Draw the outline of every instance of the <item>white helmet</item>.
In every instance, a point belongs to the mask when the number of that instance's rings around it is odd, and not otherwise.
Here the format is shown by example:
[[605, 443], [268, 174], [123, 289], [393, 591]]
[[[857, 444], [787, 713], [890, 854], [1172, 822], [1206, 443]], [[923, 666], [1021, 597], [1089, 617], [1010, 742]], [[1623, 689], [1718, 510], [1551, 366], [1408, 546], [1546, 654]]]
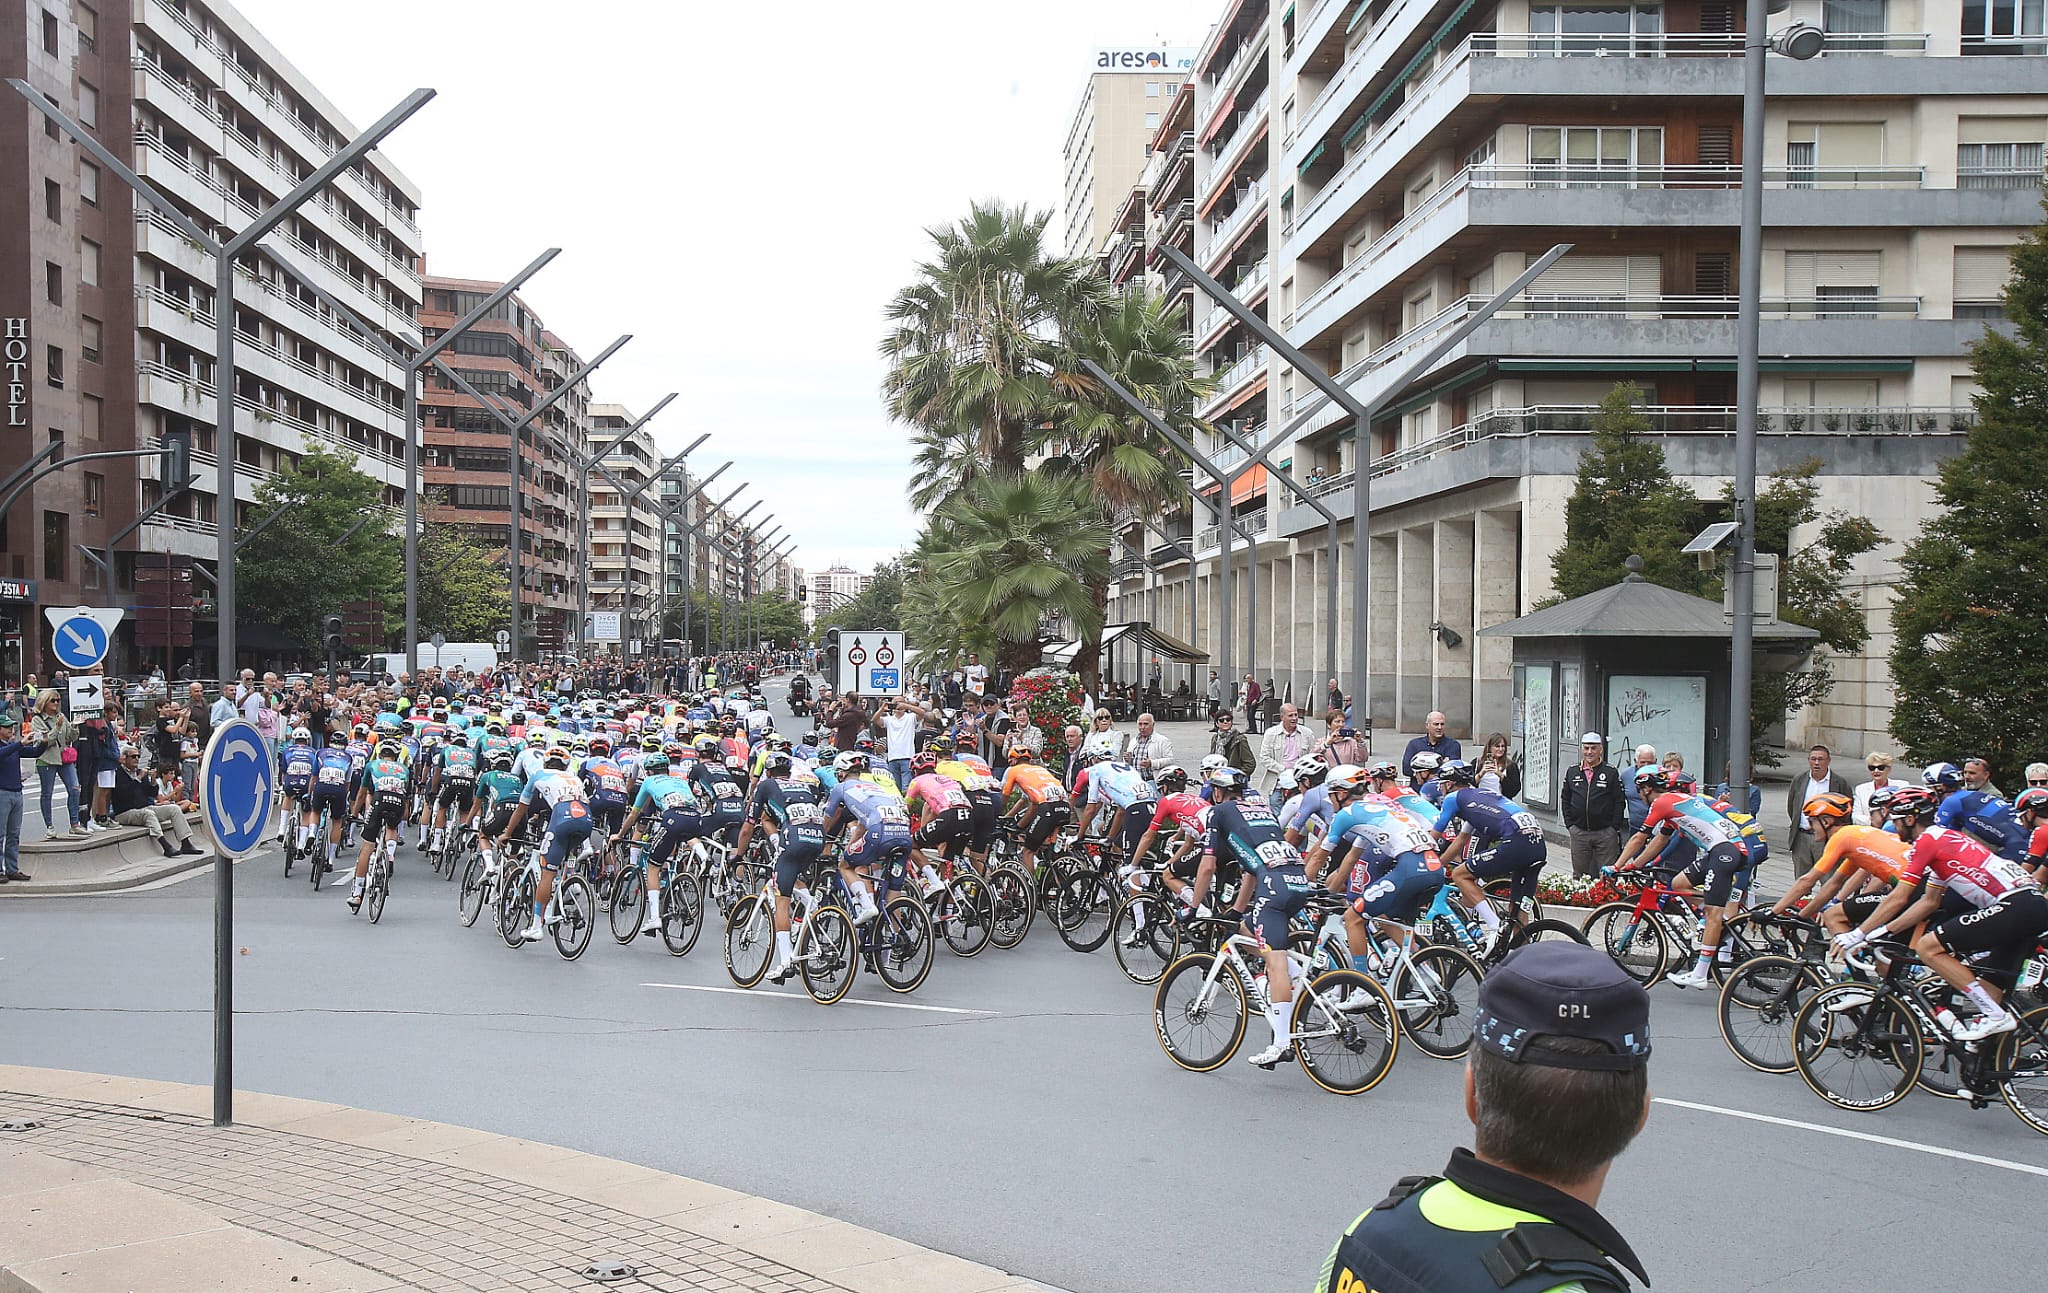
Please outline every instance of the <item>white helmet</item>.
[[311, 733], [304, 725], [293, 727], [289, 738], [296, 743], [311, 743]]
[[1411, 772], [1433, 772], [1439, 765], [1442, 759], [1436, 753], [1428, 751], [1420, 751], [1410, 761]]
[[1222, 754], [1211, 754], [1203, 757], [1199, 765], [1203, 780], [1207, 780], [1214, 773], [1227, 765], [1227, 760]]

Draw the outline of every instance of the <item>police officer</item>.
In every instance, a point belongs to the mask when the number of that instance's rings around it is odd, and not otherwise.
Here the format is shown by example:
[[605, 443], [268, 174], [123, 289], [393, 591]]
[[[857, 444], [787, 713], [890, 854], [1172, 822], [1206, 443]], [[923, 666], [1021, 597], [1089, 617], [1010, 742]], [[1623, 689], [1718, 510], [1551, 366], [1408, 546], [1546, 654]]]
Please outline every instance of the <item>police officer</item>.
[[1440, 1177], [1404, 1177], [1387, 1198], [1359, 1217], [1336, 1245], [1323, 1267], [1316, 1293], [1628, 1293], [1627, 1272], [1648, 1283], [1637, 1256], [1596, 1208], [1611, 1162], [1629, 1144], [1647, 1120], [1648, 1003], [1646, 993], [1605, 954], [1582, 944], [1544, 941], [1519, 948], [1490, 973], [1481, 987], [1464, 1087], [1466, 1111], [1475, 1126], [1474, 1149], [1457, 1149]]

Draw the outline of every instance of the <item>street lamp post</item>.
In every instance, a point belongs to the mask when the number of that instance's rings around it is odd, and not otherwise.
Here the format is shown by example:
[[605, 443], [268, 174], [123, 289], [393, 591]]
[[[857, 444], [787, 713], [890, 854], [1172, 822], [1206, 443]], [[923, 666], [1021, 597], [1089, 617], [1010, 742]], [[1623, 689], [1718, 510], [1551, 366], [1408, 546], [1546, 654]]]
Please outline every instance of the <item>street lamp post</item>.
[[[580, 660], [587, 650], [587, 624], [589, 612], [589, 577], [591, 566], [590, 535], [591, 529], [590, 478], [594, 470], [602, 473], [623, 493], [627, 487], [603, 463], [618, 447], [675, 399], [678, 393], [672, 392], [665, 395], [647, 412], [587, 457], [569, 446], [568, 455], [579, 467], [579, 524], [578, 549], [581, 555], [583, 576], [578, 585], [577, 653]], [[631, 500], [639, 496], [636, 490], [625, 502], [627, 581], [629, 586], [632, 541]], [[660, 477], [658, 473], [641, 486], [641, 490]], [[665, 462], [660, 471], [665, 472], [669, 464]]]
[[[678, 518], [686, 518], [687, 507], [705, 488], [734, 464], [729, 459], [703, 478], [661, 513], [662, 531], [662, 548], [661, 599], [657, 604], [655, 637], [661, 636], [671, 596], [668, 591], [668, 533]], [[682, 584], [684, 599], [683, 638], [690, 639], [690, 584], [688, 531], [683, 529]]]

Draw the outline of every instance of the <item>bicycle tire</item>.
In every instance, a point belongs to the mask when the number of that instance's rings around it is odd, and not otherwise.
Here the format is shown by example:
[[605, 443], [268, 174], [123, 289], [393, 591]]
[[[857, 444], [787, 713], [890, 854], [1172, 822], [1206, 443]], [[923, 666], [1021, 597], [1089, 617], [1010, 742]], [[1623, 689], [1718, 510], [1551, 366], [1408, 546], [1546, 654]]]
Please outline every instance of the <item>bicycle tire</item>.
[[1031, 894], [1032, 886], [1019, 870], [1009, 867], [991, 868], [987, 878], [994, 910], [991, 941], [995, 947], [1006, 950], [1014, 948], [1024, 940], [1033, 922], [1035, 909]]
[[385, 871], [374, 862], [366, 889], [365, 898], [365, 906], [370, 923], [375, 924], [380, 922], [388, 891], [388, 882]]
[[[1459, 949], [1431, 944], [1414, 949], [1396, 971], [1390, 993], [1404, 1033], [1422, 1052], [1434, 1058], [1449, 1060], [1463, 1057], [1469, 1049], [1477, 1014], [1477, 999], [1484, 972], [1475, 960]], [[1409, 1002], [1429, 1002], [1425, 1005], [1405, 1005]]]
[[1723, 983], [1717, 1005], [1722, 1039], [1741, 1062], [1759, 1072], [1783, 1075], [1796, 1069], [1792, 1040], [1794, 1023], [1807, 998], [1825, 984], [1820, 974], [1812, 967], [1785, 956], [1757, 956], [1737, 967]]
[[289, 879], [292, 874], [295, 862], [295, 832], [288, 832], [281, 851], [283, 855], [283, 871], [285, 878]]
[[[1964, 1100], [1970, 1097], [1962, 1076], [1964, 1061], [1962, 1054], [1950, 1048], [1941, 1037], [1923, 1023], [1922, 1030], [1926, 1045], [1922, 1052], [1922, 1062], [1915, 1081], [1919, 1089], [1937, 1098], [1953, 1100]], [[1922, 1014], [1919, 1018], [1928, 1019], [1936, 1015], [1937, 1008], [1927, 995], [1927, 984], [1917, 984], [1909, 988]]]
[[[516, 950], [524, 947], [526, 941], [521, 937], [532, 903], [532, 882], [523, 872], [506, 880], [499, 896], [498, 909], [499, 932], [506, 944]], [[508, 858], [502, 865], [513, 865]]]
[[875, 928], [873, 936], [877, 941], [870, 952], [870, 962], [877, 976], [892, 991], [902, 994], [913, 992], [928, 977], [935, 959], [935, 937], [932, 920], [921, 903], [909, 896], [892, 898], [874, 924], [889, 922], [886, 928]]
[[957, 875], [944, 894], [945, 909], [937, 923], [941, 934], [950, 949], [959, 957], [972, 958], [988, 947], [993, 933], [994, 909], [987, 885], [977, 875]]
[[[1295, 1056], [1302, 1069], [1320, 1088], [1338, 1095], [1359, 1095], [1373, 1088], [1390, 1072], [1398, 1051], [1401, 1030], [1394, 1022], [1395, 1011], [1385, 989], [1370, 977], [1351, 970], [1329, 970], [1311, 979], [1297, 995], [1289, 1018]], [[1336, 1003], [1351, 992], [1364, 992], [1375, 1000], [1361, 1009], [1341, 1010]], [[1340, 1067], [1341, 1060], [1354, 1060], [1356, 1073], [1349, 1064]]]
[[1589, 945], [1604, 951], [1636, 982], [1648, 987], [1660, 979], [1669, 963], [1669, 950], [1664, 933], [1652, 915], [1646, 913], [1637, 921], [1634, 902], [1614, 902], [1595, 908], [1587, 917], [1582, 928]]
[[577, 960], [589, 946], [594, 934], [598, 918], [595, 894], [589, 882], [579, 874], [571, 874], [559, 879], [555, 897], [561, 917], [550, 928], [551, 937], [559, 955], [566, 961]]
[[[1217, 958], [1212, 953], [1193, 953], [1180, 958], [1162, 974], [1154, 994], [1155, 1035], [1170, 1060], [1190, 1072], [1210, 1072], [1226, 1064], [1243, 1042], [1249, 1020], [1247, 1004], [1235, 972], [1226, 966], [1221, 969], [1208, 1000], [1201, 1000], [1203, 984]], [[1217, 1035], [1209, 1026], [1212, 1019], [1225, 1027], [1221, 1041], [1202, 1042], [1198, 1038], [1204, 1034], [1213, 1039]], [[1173, 1035], [1184, 1026], [1190, 1031], [1186, 1042], [1176, 1042]]]
[[701, 935], [706, 918], [706, 911], [702, 886], [697, 878], [687, 874], [678, 874], [670, 877], [663, 890], [662, 922], [660, 927], [663, 944], [672, 956], [685, 956], [693, 949]]
[[1546, 918], [1532, 921], [1517, 927], [1512, 937], [1515, 946], [1544, 941], [1571, 941], [1585, 946], [1590, 942], [1584, 930], [1565, 921], [1553, 918]]
[[608, 888], [609, 896], [607, 904], [611, 936], [619, 945], [628, 945], [638, 939], [647, 901], [645, 885], [637, 873], [627, 869], [621, 869]]
[[480, 856], [470, 860], [458, 890], [458, 915], [463, 928], [472, 927], [480, 914], [485, 900], [487, 888], [485, 864]]
[[2048, 1005], [2019, 1011], [2019, 1028], [2014, 1032], [2003, 1035], [1994, 1050], [1992, 1060], [1995, 1071], [2014, 1075], [1999, 1079], [1999, 1092], [2014, 1115], [2038, 1133], [2048, 1136]]
[[827, 903], [816, 909], [805, 922], [802, 939], [797, 949], [801, 978], [807, 994], [818, 1004], [831, 1005], [844, 998], [850, 990], [858, 969], [854, 933], [849, 916], [835, 904]]
[[1793, 1050], [1797, 1070], [1815, 1094], [1836, 1107], [1855, 1112], [1877, 1111], [1897, 1103], [1914, 1088], [1925, 1047], [1918, 1024], [1896, 998], [1883, 998], [1837, 1013], [1826, 1008], [1849, 993], [1871, 991], [1866, 985], [1841, 983], [1824, 988], [1808, 999], [1794, 1019]]
[[1061, 939], [1071, 950], [1086, 954], [1099, 949], [1108, 938], [1114, 907], [1109, 885], [1092, 870], [1071, 875], [1062, 885], [1062, 899], [1072, 907], [1068, 914], [1075, 918], [1069, 923], [1059, 923], [1058, 929]]
[[1127, 895], [1119, 903], [1111, 923], [1112, 946], [1120, 971], [1135, 984], [1154, 985], [1181, 953], [1181, 929], [1172, 912], [1174, 899], [1151, 894]]
[[723, 958], [729, 978], [740, 988], [753, 988], [763, 979], [772, 961], [775, 945], [773, 917], [768, 914], [757, 920], [757, 913], [765, 901], [758, 895], [752, 895], [735, 905], [726, 919]]

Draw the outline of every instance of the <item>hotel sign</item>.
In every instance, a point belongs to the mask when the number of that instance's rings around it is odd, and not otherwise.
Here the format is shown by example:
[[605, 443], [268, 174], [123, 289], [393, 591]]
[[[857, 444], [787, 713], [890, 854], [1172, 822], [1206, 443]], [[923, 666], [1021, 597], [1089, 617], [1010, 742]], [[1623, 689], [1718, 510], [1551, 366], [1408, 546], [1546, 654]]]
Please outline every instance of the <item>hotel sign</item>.
[[5, 368], [5, 427], [25, 427], [30, 425], [28, 415], [28, 320], [24, 318], [8, 318], [0, 321], [0, 368]]

